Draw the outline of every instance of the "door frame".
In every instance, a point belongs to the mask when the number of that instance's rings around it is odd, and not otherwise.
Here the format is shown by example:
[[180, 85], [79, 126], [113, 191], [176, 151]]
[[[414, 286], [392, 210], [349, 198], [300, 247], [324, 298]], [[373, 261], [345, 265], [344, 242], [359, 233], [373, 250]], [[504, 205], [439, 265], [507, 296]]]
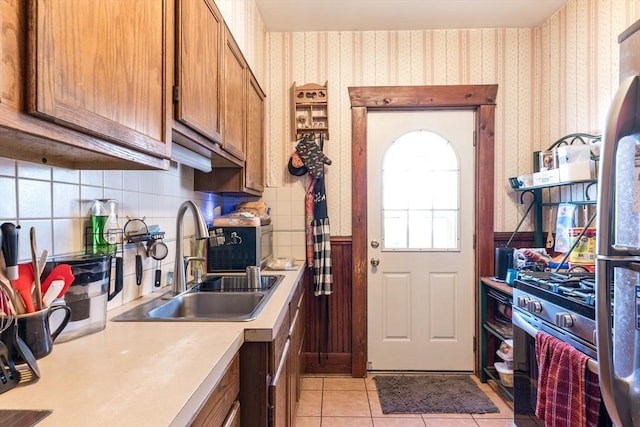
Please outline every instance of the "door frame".
[[[351, 371], [352, 377], [365, 377], [367, 372], [367, 282], [368, 278], [367, 245], [368, 240], [367, 227], [367, 115], [369, 110], [392, 110], [467, 109], [475, 111], [475, 193], [483, 197], [475, 197], [474, 266], [475, 278], [492, 274], [494, 259], [494, 139], [496, 98], [498, 85], [486, 85], [416, 86], [372, 86], [348, 87], [352, 113], [352, 326], [352, 356]], [[477, 331], [478, 295], [476, 291], [474, 299], [476, 325], [474, 330]], [[478, 339], [474, 339], [474, 350], [477, 354]], [[476, 372], [480, 369], [476, 358]]]

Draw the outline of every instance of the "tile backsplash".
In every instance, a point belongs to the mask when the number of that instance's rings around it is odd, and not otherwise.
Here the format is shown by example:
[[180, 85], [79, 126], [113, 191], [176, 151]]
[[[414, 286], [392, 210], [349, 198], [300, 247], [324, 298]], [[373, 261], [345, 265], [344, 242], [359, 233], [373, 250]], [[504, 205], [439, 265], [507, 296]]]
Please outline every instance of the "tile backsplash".
[[[215, 207], [223, 204], [223, 197], [193, 191], [193, 169], [172, 163], [168, 171], [72, 170], [0, 158], [0, 192], [3, 196], [0, 206], [0, 223], [11, 222], [21, 226], [18, 257], [20, 262], [30, 261], [29, 228], [36, 227], [38, 252], [47, 250], [50, 256], [57, 258], [85, 253], [87, 228], [90, 224], [90, 210], [94, 199], [113, 199], [118, 201], [118, 226], [124, 227], [128, 219], [143, 218], [147, 225], [158, 225], [161, 231], [165, 232], [164, 241], [169, 249], [169, 255], [162, 261], [163, 285], [166, 279], [166, 273], [173, 270], [176, 230], [175, 216], [181, 203], [186, 200], [194, 200], [201, 209], [207, 221], [211, 222]], [[121, 245], [124, 262], [124, 291], [109, 303], [109, 309], [156, 290], [153, 286], [153, 273], [159, 262], [147, 256], [145, 244], [125, 244]], [[135, 282], [135, 253], [142, 254], [144, 271], [142, 284], [138, 287]], [[185, 217], [185, 235], [193, 234], [193, 223], [189, 215]], [[193, 253], [194, 248], [185, 248], [185, 254]]]
[[[164, 238], [170, 253], [161, 263], [146, 255], [146, 245], [127, 243], [121, 246], [124, 260], [124, 290], [108, 304], [110, 309], [157, 290], [153, 285], [154, 270], [160, 266], [162, 273], [162, 286], [166, 284], [166, 274], [173, 271], [176, 240], [176, 212], [184, 200], [195, 200], [209, 224], [214, 216], [214, 208], [219, 207], [223, 214], [245, 199], [210, 194], [193, 191], [193, 169], [172, 163], [168, 171], [97, 170], [72, 170], [0, 158], [0, 193], [3, 197], [0, 203], [0, 223], [11, 222], [21, 226], [18, 257], [20, 262], [30, 261], [29, 228], [36, 227], [38, 252], [47, 250], [50, 257], [61, 258], [85, 253], [87, 228], [90, 224], [90, 209], [95, 199], [113, 199], [118, 201], [118, 225], [123, 228], [129, 219], [142, 218], [148, 226], [157, 225], [165, 233]], [[274, 255], [278, 257], [292, 257], [301, 260], [305, 257], [304, 198], [304, 186], [300, 184], [285, 188], [266, 188], [263, 199], [270, 206], [274, 228]], [[135, 257], [137, 253], [143, 255], [143, 279], [140, 287], [135, 284]], [[185, 236], [193, 234], [192, 218], [188, 213], [185, 218]], [[196, 247], [185, 247], [185, 254], [195, 254]]]

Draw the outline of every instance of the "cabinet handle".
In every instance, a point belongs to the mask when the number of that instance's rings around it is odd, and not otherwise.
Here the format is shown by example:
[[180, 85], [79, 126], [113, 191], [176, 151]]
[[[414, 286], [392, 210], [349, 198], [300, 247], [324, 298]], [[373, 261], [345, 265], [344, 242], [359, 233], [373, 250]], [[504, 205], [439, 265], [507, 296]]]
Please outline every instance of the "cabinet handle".
[[286, 363], [288, 358], [288, 354], [290, 349], [290, 339], [287, 339], [283, 350], [281, 359], [275, 374], [272, 380], [271, 385], [273, 387], [277, 386], [280, 377], [282, 372], [285, 368]]
[[299, 314], [299, 310], [296, 310], [295, 316], [291, 322], [289, 332], [289, 333], [290, 338], [293, 334], [296, 324], [298, 320]]
[[240, 408], [240, 402], [237, 400], [235, 400], [232, 405], [227, 416], [224, 421], [222, 425], [222, 427], [228, 427], [233, 426], [238, 416]]

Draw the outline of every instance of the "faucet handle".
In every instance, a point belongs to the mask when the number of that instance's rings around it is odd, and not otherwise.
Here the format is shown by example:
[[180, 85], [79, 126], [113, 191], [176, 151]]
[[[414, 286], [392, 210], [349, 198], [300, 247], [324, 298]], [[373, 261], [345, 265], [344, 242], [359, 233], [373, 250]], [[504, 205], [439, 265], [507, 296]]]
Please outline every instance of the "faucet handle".
[[[202, 278], [204, 273], [202, 269], [203, 268], [193, 268], [192, 272], [194, 279], [194, 284], [197, 284], [202, 282]], [[207, 260], [203, 257], [184, 257], [184, 262], [185, 272], [189, 266], [187, 265], [191, 262], [197, 261], [204, 262]]]

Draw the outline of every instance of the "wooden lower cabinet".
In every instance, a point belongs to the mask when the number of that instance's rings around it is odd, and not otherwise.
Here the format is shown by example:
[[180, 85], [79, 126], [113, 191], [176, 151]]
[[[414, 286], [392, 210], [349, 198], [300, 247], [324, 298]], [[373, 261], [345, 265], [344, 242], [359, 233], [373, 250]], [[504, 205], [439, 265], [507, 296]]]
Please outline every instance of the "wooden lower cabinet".
[[240, 410], [241, 406], [238, 398], [240, 390], [240, 356], [236, 355], [224, 374], [222, 378], [213, 390], [205, 403], [196, 415], [191, 425], [193, 426], [212, 427], [222, 426], [226, 427], [233, 426], [240, 426]]
[[303, 302], [305, 294], [301, 280], [297, 285], [292, 297], [283, 314], [282, 321], [273, 332], [273, 340], [268, 342], [245, 342], [240, 352], [240, 357], [242, 369], [240, 375], [241, 426], [246, 427], [286, 427], [294, 425], [300, 387], [302, 363], [301, 363], [303, 336], [305, 329], [300, 309], [304, 310]]

